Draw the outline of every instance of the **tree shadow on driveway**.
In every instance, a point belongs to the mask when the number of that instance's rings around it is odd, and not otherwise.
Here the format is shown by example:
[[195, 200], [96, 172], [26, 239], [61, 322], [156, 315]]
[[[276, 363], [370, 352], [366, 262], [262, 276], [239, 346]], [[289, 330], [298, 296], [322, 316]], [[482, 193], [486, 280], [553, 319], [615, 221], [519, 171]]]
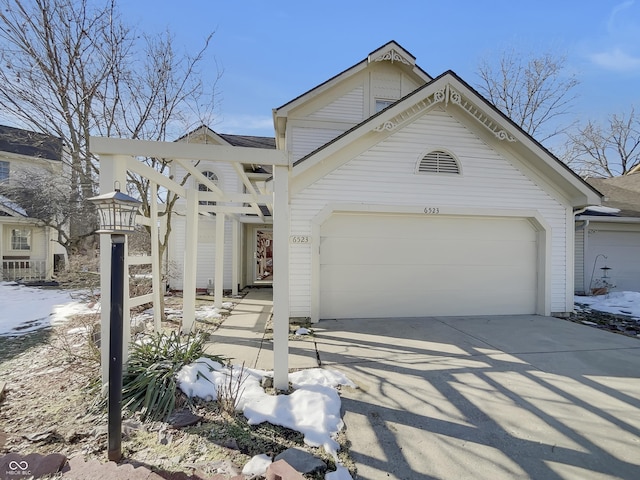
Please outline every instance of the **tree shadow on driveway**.
[[322, 365], [344, 371], [360, 388], [342, 392], [345, 425], [360, 479], [504, 479], [521, 478], [546, 479], [637, 478], [640, 465], [640, 341], [558, 319], [536, 316], [323, 320], [316, 326], [316, 341]]

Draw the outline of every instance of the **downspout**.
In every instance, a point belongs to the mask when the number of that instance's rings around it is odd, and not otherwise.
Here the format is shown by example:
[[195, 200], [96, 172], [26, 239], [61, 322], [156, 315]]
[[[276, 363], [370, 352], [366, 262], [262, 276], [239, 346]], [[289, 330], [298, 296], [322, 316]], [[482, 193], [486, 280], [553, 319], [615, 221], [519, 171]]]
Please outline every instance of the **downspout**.
[[[588, 240], [587, 229], [590, 223], [590, 219], [586, 218], [581, 220], [583, 224], [575, 227], [575, 232], [582, 231], [586, 231], [583, 235], [583, 243], [582, 260], [581, 258], [583, 274], [582, 277], [582, 283], [583, 291], [586, 295], [587, 292], [585, 284], [586, 278], [585, 273], [585, 257], [587, 250], [587, 244]], [[577, 217], [586, 211], [589, 207], [585, 207], [574, 212], [574, 216], [577, 222]]]

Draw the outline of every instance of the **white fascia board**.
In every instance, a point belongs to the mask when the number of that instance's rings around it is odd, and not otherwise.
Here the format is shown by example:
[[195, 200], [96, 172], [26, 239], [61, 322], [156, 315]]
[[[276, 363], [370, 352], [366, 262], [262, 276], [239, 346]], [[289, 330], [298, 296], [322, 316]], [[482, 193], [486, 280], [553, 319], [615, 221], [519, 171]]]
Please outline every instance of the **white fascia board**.
[[587, 220], [594, 224], [599, 222], [604, 223], [615, 223], [640, 224], [640, 217], [618, 217], [596, 216], [583, 215], [579, 215], [575, 217], [576, 221], [583, 221]]

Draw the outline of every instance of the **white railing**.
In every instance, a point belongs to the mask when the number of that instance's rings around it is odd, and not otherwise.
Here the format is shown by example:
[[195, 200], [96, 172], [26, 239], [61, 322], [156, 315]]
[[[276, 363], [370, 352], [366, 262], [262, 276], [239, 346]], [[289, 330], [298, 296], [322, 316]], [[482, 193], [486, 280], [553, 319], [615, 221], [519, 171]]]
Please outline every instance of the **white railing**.
[[2, 270], [0, 273], [0, 280], [7, 281], [11, 281], [26, 280], [30, 281], [37, 280], [46, 280], [46, 261], [22, 260], [2, 260]]

